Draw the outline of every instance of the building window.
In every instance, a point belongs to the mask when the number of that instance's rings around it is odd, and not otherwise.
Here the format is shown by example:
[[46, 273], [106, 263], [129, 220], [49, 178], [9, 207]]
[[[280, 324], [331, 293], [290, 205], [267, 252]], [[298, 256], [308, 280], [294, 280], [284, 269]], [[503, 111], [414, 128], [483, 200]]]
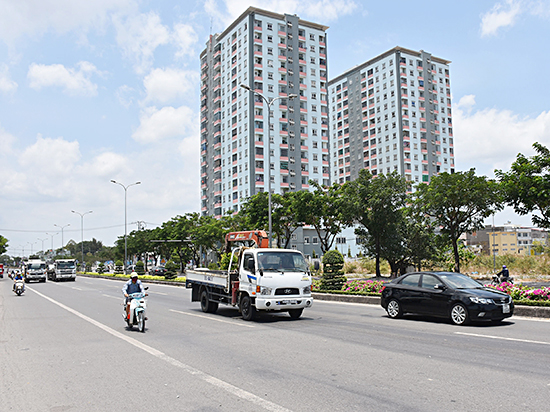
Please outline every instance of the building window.
[[313, 237], [312, 240], [312, 244], [316, 245], [317, 243], [318, 245], [318, 239], [317, 237]]

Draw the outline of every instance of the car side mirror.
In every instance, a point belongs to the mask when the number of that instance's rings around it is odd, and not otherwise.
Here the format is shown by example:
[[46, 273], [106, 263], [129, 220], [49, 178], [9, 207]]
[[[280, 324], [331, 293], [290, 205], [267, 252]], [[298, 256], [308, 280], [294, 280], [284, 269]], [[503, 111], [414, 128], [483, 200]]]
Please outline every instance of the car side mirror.
[[255, 264], [253, 259], [249, 259], [247, 262], [247, 269], [252, 272], [256, 271], [255, 270]]
[[315, 264], [313, 265], [316, 272], [317, 271], [320, 269], [320, 264], [318, 260], [315, 260], [313, 263]]
[[438, 284], [434, 286], [434, 289], [439, 290], [444, 290], [446, 289], [445, 285], [441, 284]]

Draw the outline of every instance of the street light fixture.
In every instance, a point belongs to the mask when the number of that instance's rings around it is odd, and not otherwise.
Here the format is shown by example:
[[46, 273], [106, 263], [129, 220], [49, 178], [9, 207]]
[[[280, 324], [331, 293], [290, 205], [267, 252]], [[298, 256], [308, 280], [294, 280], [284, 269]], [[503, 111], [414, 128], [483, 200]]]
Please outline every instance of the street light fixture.
[[132, 186], [141, 184], [141, 182], [136, 182], [126, 186], [114, 180], [111, 180], [112, 183], [120, 185], [124, 189], [125, 195], [125, 234], [124, 238], [125, 242], [125, 257], [123, 266], [124, 270], [125, 275], [126, 274], [127, 254], [127, 189]]
[[239, 85], [246, 90], [253, 93], [257, 95], [264, 100], [268, 107], [268, 122], [267, 143], [268, 177], [268, 208], [269, 236], [268, 240], [270, 249], [272, 245], [272, 212], [271, 189], [271, 161], [270, 148], [271, 136], [270, 138], [271, 127], [270, 122], [272, 106], [274, 102], [280, 99], [287, 98], [291, 100], [299, 96], [296, 94], [289, 94], [287, 97], [283, 96], [279, 96], [274, 98], [268, 99], [261, 93], [252, 89], [252, 88], [244, 84]]
[[62, 239], [62, 246], [61, 248], [63, 253], [64, 249], [64, 228], [70, 226], [70, 224], [64, 225], [65, 226], [60, 226], [56, 224], [53, 225], [61, 229]]
[[83, 213], [81, 213], [73, 210], [70, 212], [80, 215], [81, 219], [81, 263], [81, 267], [83, 267], [84, 263], [83, 243], [83, 217], [87, 214], [89, 214], [93, 212], [94, 211], [90, 211]]

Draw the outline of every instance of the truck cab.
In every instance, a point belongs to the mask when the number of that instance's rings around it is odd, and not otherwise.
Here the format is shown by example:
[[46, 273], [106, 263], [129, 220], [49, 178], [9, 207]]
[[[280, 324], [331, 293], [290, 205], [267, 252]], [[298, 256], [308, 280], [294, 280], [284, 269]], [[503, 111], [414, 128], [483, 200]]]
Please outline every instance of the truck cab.
[[46, 262], [38, 259], [29, 259], [24, 266], [24, 274], [23, 276], [26, 283], [30, 282], [32, 280], [36, 280], [40, 282], [46, 282], [46, 277], [47, 267]]
[[67, 280], [76, 281], [76, 259], [59, 259], [54, 262], [54, 266], [53, 271], [50, 276], [52, 280], [56, 281], [63, 280]]

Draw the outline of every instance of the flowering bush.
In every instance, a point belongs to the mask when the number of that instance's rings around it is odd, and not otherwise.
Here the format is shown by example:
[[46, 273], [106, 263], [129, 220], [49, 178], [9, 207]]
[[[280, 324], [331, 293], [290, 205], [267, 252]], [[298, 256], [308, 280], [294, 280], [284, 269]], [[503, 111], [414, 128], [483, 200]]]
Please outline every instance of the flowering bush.
[[[349, 294], [379, 294], [383, 286], [384, 282], [375, 280], [347, 280], [340, 291]], [[320, 281], [314, 279], [312, 287], [312, 291], [319, 291], [320, 287], [319, 285]]]
[[495, 289], [506, 293], [511, 296], [515, 300], [545, 301], [550, 301], [550, 288], [547, 287], [533, 288], [522, 284], [516, 285], [506, 282], [504, 282], [497, 286], [487, 285], [485, 286], [490, 287]]

